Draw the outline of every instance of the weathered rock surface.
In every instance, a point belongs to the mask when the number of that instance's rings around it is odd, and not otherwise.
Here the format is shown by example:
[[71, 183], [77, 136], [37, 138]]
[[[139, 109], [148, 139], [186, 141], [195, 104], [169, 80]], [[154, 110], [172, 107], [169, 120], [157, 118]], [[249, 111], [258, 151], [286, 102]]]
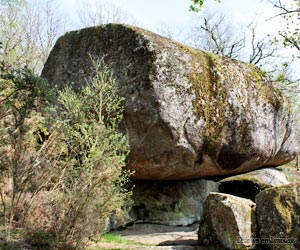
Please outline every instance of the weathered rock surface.
[[197, 221], [199, 221], [203, 210], [203, 206], [206, 199], [210, 192], [214, 192], [218, 191], [218, 183], [208, 180], [193, 180], [189, 181], [134, 181], [133, 197], [134, 203], [132, 210], [132, 216], [136, 221], [146, 223], [152, 223], [175, 226], [184, 226], [192, 224]]
[[125, 97], [124, 129], [128, 134], [130, 146], [129, 169], [135, 170], [135, 178], [154, 180], [177, 180], [245, 172], [263, 166], [276, 166], [290, 161], [299, 150], [294, 139], [288, 103], [280, 91], [274, 88], [270, 80], [255, 66], [222, 57], [192, 48], [139, 28], [113, 24], [93, 27], [67, 33], [58, 40], [45, 65], [42, 74], [52, 85], [72, 84], [76, 88], [84, 84], [93, 74], [90, 57], [95, 58], [104, 57], [106, 62], [110, 64], [120, 86], [120, 94]]
[[264, 168], [256, 170], [246, 173], [229, 177], [224, 179], [220, 181], [219, 191], [223, 193], [231, 194], [240, 197], [250, 199], [254, 201], [258, 193], [267, 188], [285, 185], [289, 184], [284, 173], [275, 168]]
[[256, 225], [255, 209], [256, 205], [251, 200], [238, 197], [227, 194], [219, 193], [211, 193], [205, 202], [203, 215], [200, 222], [198, 234], [198, 240], [200, 245], [205, 245], [222, 246], [228, 249], [254, 249], [255, 245], [251, 238], [255, 238], [257, 230]]
[[277, 250], [277, 249], [293, 250], [300, 249], [300, 183], [294, 183], [284, 186], [276, 187], [264, 190], [256, 197], [257, 211], [257, 219], [259, 234], [261, 238], [267, 246], [267, 249]]

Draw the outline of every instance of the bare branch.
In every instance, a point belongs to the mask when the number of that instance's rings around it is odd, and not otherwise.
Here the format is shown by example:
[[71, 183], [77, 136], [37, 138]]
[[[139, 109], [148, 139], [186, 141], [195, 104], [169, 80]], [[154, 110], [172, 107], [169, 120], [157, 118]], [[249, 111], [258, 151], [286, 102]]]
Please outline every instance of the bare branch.
[[265, 38], [258, 38], [256, 28], [257, 30], [257, 25], [253, 23], [252, 23], [248, 25], [248, 28], [251, 33], [251, 52], [249, 56], [249, 62], [253, 64], [257, 65], [263, 61], [265, 59], [271, 58], [273, 57], [277, 57], [276, 55], [277, 47], [273, 46], [271, 46], [271, 42], [266, 40]]
[[245, 45], [245, 35], [234, 35], [231, 31], [235, 30], [234, 29], [232, 24], [228, 23], [228, 21], [224, 15], [214, 14], [210, 14], [201, 18], [200, 24], [194, 27], [194, 45], [203, 49], [208, 50], [220, 55], [227, 57], [234, 58], [238, 58], [241, 56], [241, 52]]
[[86, 27], [93, 26], [110, 23], [126, 23], [135, 24], [136, 22], [133, 17], [132, 17], [127, 13], [121, 9], [116, 7], [113, 5], [102, 0], [97, 0], [99, 1], [91, 1], [84, 6], [83, 8], [79, 8], [77, 11], [79, 17], [80, 23], [78, 24], [82, 27]]
[[[267, 0], [265, 1], [273, 5], [273, 7], [281, 11], [280, 13], [267, 19], [267, 21], [274, 18], [291, 14], [299, 13], [300, 12], [300, 8], [294, 7], [295, 6], [290, 6], [290, 8], [286, 7], [281, 1], [282, 0], [275, 0], [277, 1], [271, 0]], [[299, 3], [298, 4], [299, 6]]]

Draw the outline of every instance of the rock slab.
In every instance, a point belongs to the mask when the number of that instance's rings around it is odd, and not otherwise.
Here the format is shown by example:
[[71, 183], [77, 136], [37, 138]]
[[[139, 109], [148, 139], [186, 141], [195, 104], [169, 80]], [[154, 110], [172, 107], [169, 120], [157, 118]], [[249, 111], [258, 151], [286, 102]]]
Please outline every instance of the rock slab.
[[78, 88], [94, 75], [91, 59], [103, 58], [110, 65], [120, 87], [120, 95], [125, 98], [124, 107], [123, 131], [128, 134], [130, 149], [128, 168], [135, 171], [135, 179], [158, 180], [182, 180], [210, 176], [245, 172], [264, 166], [276, 166], [291, 161], [299, 150], [294, 138], [289, 103], [279, 90], [275, 88], [269, 78], [255, 66], [215, 55], [211, 53], [195, 49], [136, 27], [114, 24], [110, 24], [69, 32], [58, 39], [41, 73], [51, 84], [60, 86], [69, 85]]

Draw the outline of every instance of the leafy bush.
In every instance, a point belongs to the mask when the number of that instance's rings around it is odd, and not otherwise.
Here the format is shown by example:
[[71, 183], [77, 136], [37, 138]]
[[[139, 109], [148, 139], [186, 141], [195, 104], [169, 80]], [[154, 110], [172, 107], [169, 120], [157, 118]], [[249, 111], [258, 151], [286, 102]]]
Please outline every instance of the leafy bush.
[[8, 243], [11, 239], [11, 232], [13, 228], [22, 224], [23, 214], [18, 214], [17, 211], [21, 211], [23, 206], [24, 197], [31, 189], [32, 180], [35, 175], [35, 163], [36, 153], [33, 147], [33, 139], [31, 135], [31, 130], [39, 119], [38, 113], [43, 109], [41, 107], [46, 105], [51, 97], [51, 91], [47, 88], [47, 84], [44, 80], [33, 75], [27, 68], [17, 69], [11, 65], [4, 62], [0, 62], [0, 154], [0, 178], [2, 218], [1, 224], [3, 224], [6, 231], [5, 238]]
[[[40, 103], [48, 104], [47, 100], [49, 93], [39, 86], [41, 79], [33, 77], [7, 79], [2, 77], [1, 102], [7, 102], [7, 106], [1, 110], [2, 114], [7, 114], [15, 111], [8, 120], [13, 123], [7, 127], [7, 121], [1, 120], [1, 135], [8, 144], [0, 144], [0, 161], [2, 168], [1, 175], [4, 187], [5, 180], [11, 180], [11, 190], [2, 199], [4, 206], [4, 222], [7, 232], [18, 222], [18, 226], [24, 226], [28, 241], [31, 245], [46, 249], [81, 249], [85, 244], [86, 240], [106, 230], [111, 219], [121, 223], [125, 221], [127, 216], [126, 208], [131, 205], [130, 196], [131, 192], [124, 188], [130, 174], [123, 169], [128, 152], [128, 145], [126, 136], [117, 131], [122, 117], [122, 99], [118, 95], [117, 83], [108, 67], [102, 60], [94, 62], [95, 76], [87, 82], [86, 86], [76, 93], [69, 87], [58, 91], [54, 106], [46, 108], [38, 108]], [[47, 140], [36, 142], [33, 135], [37, 131], [47, 131]], [[11, 99], [15, 90], [12, 86], [19, 86], [19, 81], [22, 88], [21, 99]], [[51, 240], [44, 241], [45, 235]]]
[[122, 99], [118, 95], [117, 83], [107, 65], [101, 61], [94, 62], [95, 76], [78, 94], [68, 87], [58, 93], [58, 106], [51, 109], [53, 129], [56, 133], [56, 148], [60, 150], [56, 166], [60, 172], [59, 181], [55, 185], [56, 194], [55, 199], [56, 206], [55, 213], [57, 218], [50, 228], [60, 238], [67, 240], [68, 245], [82, 246], [83, 240], [105, 230], [110, 216], [113, 212], [116, 218], [123, 218], [123, 208], [128, 204], [128, 192], [122, 187], [126, 180], [126, 175], [123, 171], [128, 150], [127, 138], [117, 130], [122, 117]]

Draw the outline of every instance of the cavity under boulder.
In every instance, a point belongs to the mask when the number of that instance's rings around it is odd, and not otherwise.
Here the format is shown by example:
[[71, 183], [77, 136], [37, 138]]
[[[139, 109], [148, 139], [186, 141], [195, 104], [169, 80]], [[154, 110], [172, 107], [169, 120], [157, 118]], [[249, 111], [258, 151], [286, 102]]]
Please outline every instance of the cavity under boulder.
[[131, 213], [131, 215], [135, 222], [140, 223], [153, 223], [174, 226], [187, 226], [199, 221], [203, 211], [203, 206], [206, 199], [210, 192], [217, 192], [219, 183], [209, 180], [203, 180], [177, 181], [134, 181], [133, 184], [134, 185], [132, 198], [134, 202]]
[[255, 198], [263, 189], [279, 186], [290, 184], [286, 178], [285, 174], [281, 171], [275, 168], [262, 168], [246, 173], [233, 176], [223, 179], [220, 182], [219, 191], [223, 193], [231, 194], [240, 197], [250, 199], [255, 202]]

